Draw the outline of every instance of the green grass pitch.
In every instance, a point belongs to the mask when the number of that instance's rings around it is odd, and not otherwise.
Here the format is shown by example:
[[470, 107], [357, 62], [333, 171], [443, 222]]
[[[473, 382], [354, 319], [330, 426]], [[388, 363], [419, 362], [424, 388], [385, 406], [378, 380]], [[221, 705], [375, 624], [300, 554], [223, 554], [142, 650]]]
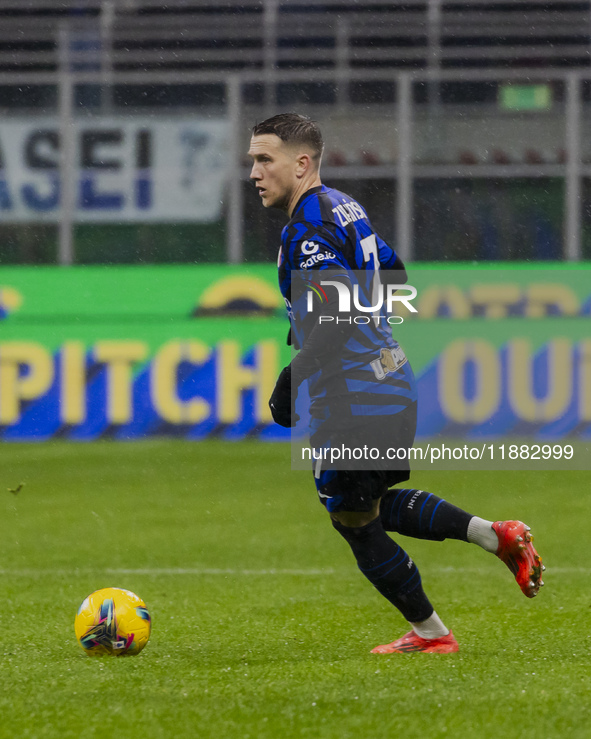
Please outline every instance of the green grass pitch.
[[[547, 566], [545, 587], [536, 600], [525, 599], [504, 564], [476, 547], [459, 542], [424, 542], [400, 538], [420, 568], [429, 597], [461, 643], [458, 655], [371, 655], [369, 649], [404, 634], [405, 622], [359, 574], [345, 542], [335, 533], [317, 500], [310, 475], [289, 470], [289, 449], [283, 444], [153, 441], [142, 443], [0, 445], [0, 737], [195, 737], [206, 739], [380, 739], [388, 737], [511, 737], [547, 739], [590, 736], [589, 661], [591, 473], [415, 473], [412, 482], [488, 519], [519, 517], [530, 523]], [[136, 658], [88, 658], [76, 644], [73, 629], [74, 612], [87, 593], [109, 585], [135, 590], [147, 603], [153, 618], [152, 640]], [[22, 482], [27, 483], [17, 496], [7, 491]]]

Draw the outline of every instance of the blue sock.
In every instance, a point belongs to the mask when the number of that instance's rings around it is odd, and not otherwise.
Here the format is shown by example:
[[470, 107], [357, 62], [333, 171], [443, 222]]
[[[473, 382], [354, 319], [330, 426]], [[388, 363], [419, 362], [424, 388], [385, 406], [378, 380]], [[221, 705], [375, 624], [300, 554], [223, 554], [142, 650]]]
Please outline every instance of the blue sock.
[[469, 521], [473, 516], [465, 511], [430, 493], [416, 489], [400, 489], [396, 488], [388, 491], [381, 499], [380, 516], [383, 527], [386, 531], [392, 531], [411, 537], [439, 541], [449, 538], [467, 541], [467, 530]]
[[423, 590], [420, 575], [417, 567], [405, 551], [387, 535], [379, 518], [362, 527], [346, 527], [333, 519], [332, 524], [349, 544], [357, 561], [358, 567], [364, 575], [387, 600], [400, 610], [408, 622], [421, 622], [432, 616], [433, 608]]

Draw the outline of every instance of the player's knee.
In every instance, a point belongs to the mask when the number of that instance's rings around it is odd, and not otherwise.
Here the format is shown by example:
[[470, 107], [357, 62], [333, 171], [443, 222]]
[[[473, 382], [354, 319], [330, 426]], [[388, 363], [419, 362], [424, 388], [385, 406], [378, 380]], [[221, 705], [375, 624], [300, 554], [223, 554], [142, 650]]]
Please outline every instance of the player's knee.
[[371, 510], [367, 511], [354, 511], [331, 512], [330, 516], [334, 524], [335, 521], [345, 527], [354, 528], [364, 527], [379, 517], [379, 506], [380, 502], [377, 498], [373, 503]]
[[[383, 528], [379, 516], [373, 519], [368, 521], [363, 517], [357, 525], [345, 524], [331, 515], [331, 522], [336, 531], [352, 546], [358, 545], [371, 540], [375, 535], [378, 530]], [[350, 521], [353, 519], [347, 519]]]

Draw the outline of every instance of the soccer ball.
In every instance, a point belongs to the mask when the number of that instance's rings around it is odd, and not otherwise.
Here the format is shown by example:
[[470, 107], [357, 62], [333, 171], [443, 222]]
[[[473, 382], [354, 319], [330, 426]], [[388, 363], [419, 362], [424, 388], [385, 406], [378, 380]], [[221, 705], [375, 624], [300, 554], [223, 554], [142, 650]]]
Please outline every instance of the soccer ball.
[[151, 619], [145, 602], [131, 591], [118, 588], [103, 588], [92, 593], [83, 602], [78, 610], [75, 620], [75, 631], [77, 640], [87, 655], [136, 655], [142, 650], [149, 640], [151, 629]]

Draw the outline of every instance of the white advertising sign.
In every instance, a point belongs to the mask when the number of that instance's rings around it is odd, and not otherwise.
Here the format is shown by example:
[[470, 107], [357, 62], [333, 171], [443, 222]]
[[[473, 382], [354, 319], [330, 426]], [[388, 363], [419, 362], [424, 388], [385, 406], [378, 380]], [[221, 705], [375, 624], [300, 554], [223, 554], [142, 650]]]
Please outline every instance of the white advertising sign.
[[[145, 117], [125, 120], [113, 116], [75, 122], [75, 161], [76, 222], [188, 221], [211, 222], [220, 217], [228, 160], [228, 125], [225, 119], [203, 120], [192, 118], [162, 120]], [[57, 118], [7, 119], [0, 124], [0, 222], [56, 222], [60, 212], [60, 178], [59, 174], [60, 138]]]

